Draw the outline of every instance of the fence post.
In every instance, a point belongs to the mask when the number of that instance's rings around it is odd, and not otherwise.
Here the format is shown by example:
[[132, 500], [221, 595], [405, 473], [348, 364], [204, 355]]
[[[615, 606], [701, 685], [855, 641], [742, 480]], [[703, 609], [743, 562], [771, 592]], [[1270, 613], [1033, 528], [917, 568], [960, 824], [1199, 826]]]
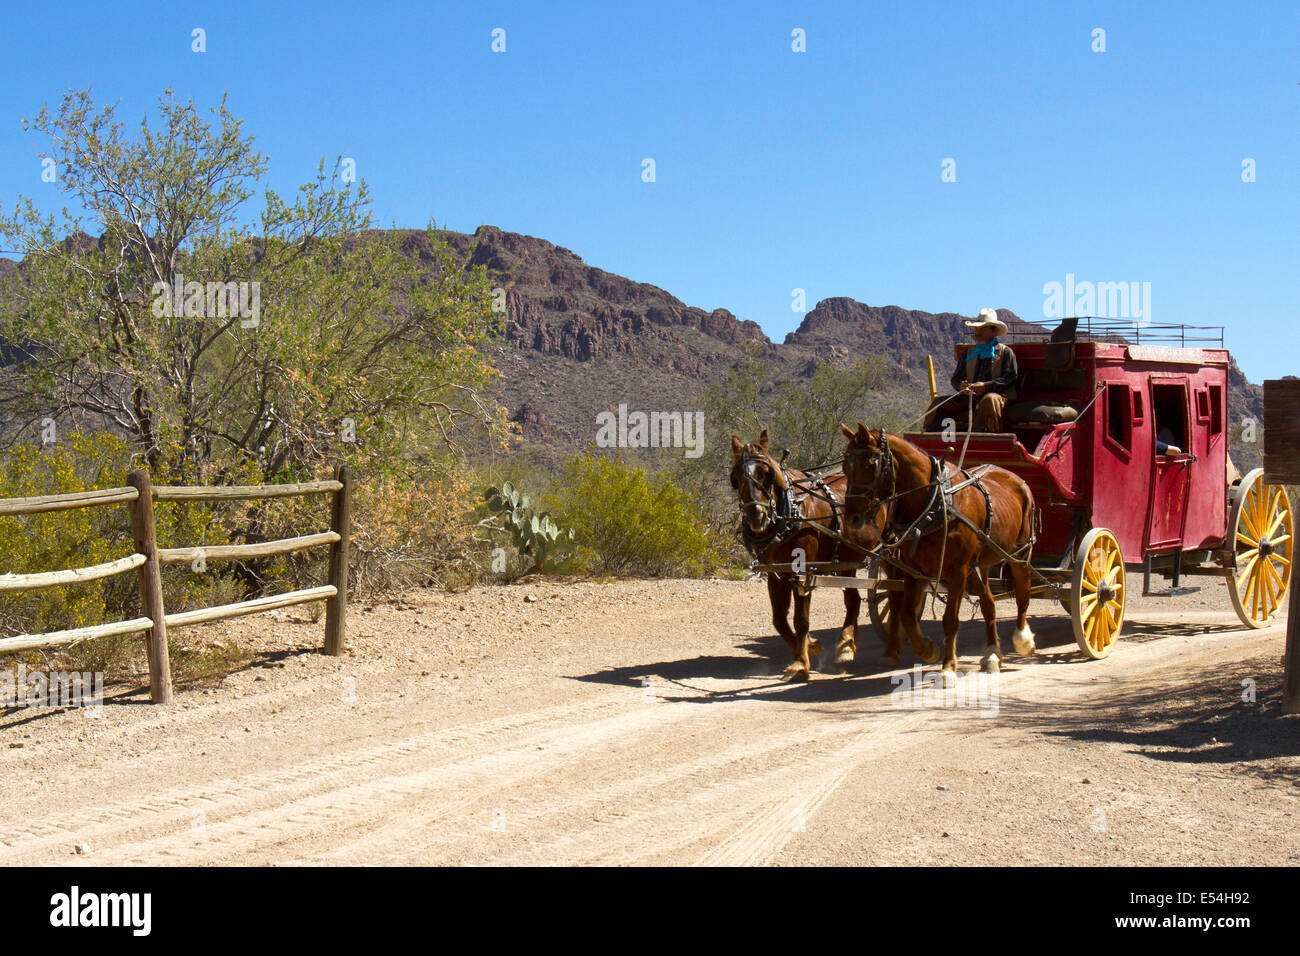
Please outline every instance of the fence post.
[[[1282, 714], [1287, 715], [1300, 714], [1300, 599], [1292, 589], [1289, 599], [1284, 657], [1285, 663], [1285, 671], [1282, 700]], [[1293, 570], [1290, 582], [1293, 590], [1297, 583], [1297, 576]]]
[[171, 702], [172, 692], [164, 606], [161, 585], [160, 563], [158, 557], [151, 480], [147, 470], [135, 470], [128, 475], [127, 482], [139, 492], [139, 497], [131, 506], [134, 548], [147, 559], [138, 569], [138, 577], [142, 611], [154, 622], [147, 639], [147, 652], [150, 675], [151, 700], [158, 704]]
[[324, 653], [336, 656], [342, 654], [346, 640], [346, 611], [349, 569], [349, 544], [352, 476], [350, 466], [341, 465], [336, 468], [335, 479], [344, 486], [333, 495], [332, 506], [331, 530], [339, 535], [339, 540], [331, 545], [328, 583], [335, 587], [337, 594], [327, 599]]

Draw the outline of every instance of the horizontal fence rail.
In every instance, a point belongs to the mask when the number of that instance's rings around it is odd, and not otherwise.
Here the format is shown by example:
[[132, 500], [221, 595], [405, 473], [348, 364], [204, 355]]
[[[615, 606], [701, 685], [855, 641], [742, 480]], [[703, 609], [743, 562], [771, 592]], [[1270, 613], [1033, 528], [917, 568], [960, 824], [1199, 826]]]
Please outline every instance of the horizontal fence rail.
[[209, 608], [166, 615], [165, 620], [168, 627], [191, 625], [242, 616], [325, 599], [337, 595], [337, 589], [332, 585], [325, 585], [314, 588], [300, 590]]
[[[18, 516], [118, 504], [130, 507], [135, 552], [123, 558], [91, 566], [25, 574], [0, 574], [0, 594], [27, 591], [97, 580], [136, 571], [143, 615], [129, 620], [72, 629], [0, 638], [0, 654], [73, 644], [92, 639], [146, 632], [152, 701], [163, 704], [173, 697], [167, 647], [167, 629], [206, 623], [322, 600], [327, 601], [324, 652], [338, 656], [345, 647], [352, 477], [348, 466], [337, 467], [334, 480], [256, 486], [153, 486], [146, 470], [133, 471], [126, 487], [33, 497], [0, 499], [0, 516]], [[196, 502], [249, 499], [268, 499], [329, 493], [332, 497], [330, 531], [294, 537], [239, 545], [158, 548], [153, 505], [155, 501]], [[168, 614], [164, 606], [161, 584], [161, 567], [204, 561], [240, 560], [273, 556], [329, 546], [328, 579], [324, 585], [207, 608]]]
[[33, 590], [105, 578], [133, 570], [146, 562], [145, 555], [133, 554], [128, 557], [97, 565], [80, 568], [28, 574], [0, 574], [0, 593], [27, 590]]
[[118, 488], [34, 497], [0, 499], [0, 516], [15, 515], [23, 515], [81, 508], [125, 502], [134, 502], [139, 496], [138, 489], [131, 487]]
[[340, 538], [338, 533], [332, 531], [323, 533], [242, 545], [207, 546], [158, 549], [159, 562], [164, 566], [191, 563], [201, 557], [207, 560], [237, 560], [248, 558], [266, 557], [295, 552], [338, 542]]
[[338, 492], [343, 490], [342, 482], [335, 480], [290, 484], [213, 487], [187, 486], [156, 486], [153, 490], [154, 500], [179, 501], [205, 501], [274, 498]]
[[152, 629], [154, 621], [146, 616], [125, 621], [75, 629], [24, 635], [0, 639], [0, 653], [7, 653], [50, 646], [70, 645], [97, 638], [142, 632]]

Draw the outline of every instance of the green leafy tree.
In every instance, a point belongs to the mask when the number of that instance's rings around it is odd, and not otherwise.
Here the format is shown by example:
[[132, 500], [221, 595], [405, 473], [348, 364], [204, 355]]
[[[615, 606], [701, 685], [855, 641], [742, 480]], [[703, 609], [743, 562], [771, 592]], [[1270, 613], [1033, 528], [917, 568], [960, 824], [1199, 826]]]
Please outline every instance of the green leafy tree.
[[89, 238], [80, 217], [43, 215], [30, 199], [21, 199], [12, 215], [0, 214], [0, 238], [25, 256], [22, 271], [0, 291], [0, 334], [31, 354], [2, 398], [19, 433], [45, 416], [106, 427], [126, 437], [134, 453], [169, 479], [208, 483], [310, 473], [343, 456], [369, 474], [400, 469], [413, 457], [456, 446], [456, 430], [471, 421], [500, 431], [500, 414], [478, 398], [494, 372], [480, 350], [492, 326], [491, 289], [483, 271], [467, 267], [432, 227], [421, 235], [373, 232], [365, 181], [343, 182], [340, 162], [327, 174], [325, 163], [288, 201], [269, 188], [252, 202], [268, 163], [223, 101], [209, 120], [168, 91], [159, 99], [156, 126], [147, 117], [130, 137], [110, 106], [98, 107], [87, 91], [69, 93], [56, 113], [44, 108], [25, 127], [49, 137], [59, 185], [101, 238]]
[[[838, 426], [840, 421], [855, 422], [860, 419], [883, 424], [878, 413], [870, 407], [870, 395], [888, 381], [884, 359], [875, 356], [858, 359], [844, 369], [828, 363], [818, 364], [811, 376], [803, 382], [786, 383], [774, 391], [771, 400], [770, 429], [780, 447], [790, 449], [790, 464], [801, 467], [814, 467], [839, 461], [843, 454], [844, 440]], [[756, 433], [744, 433], [745, 441], [756, 437]]]

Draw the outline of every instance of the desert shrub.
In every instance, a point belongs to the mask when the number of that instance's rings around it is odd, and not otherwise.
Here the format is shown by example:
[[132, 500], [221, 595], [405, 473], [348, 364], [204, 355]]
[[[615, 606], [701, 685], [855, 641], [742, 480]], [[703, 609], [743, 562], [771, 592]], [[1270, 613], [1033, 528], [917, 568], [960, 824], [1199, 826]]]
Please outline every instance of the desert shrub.
[[697, 575], [709, 572], [716, 562], [697, 504], [666, 474], [651, 474], [620, 459], [592, 451], [571, 460], [565, 470], [564, 481], [554, 500], [555, 517], [561, 526], [574, 530], [578, 557], [588, 570], [615, 575]]
[[[125, 557], [134, 551], [128, 507], [118, 505], [0, 518], [0, 554], [4, 555], [3, 573], [27, 573], [93, 565]], [[0, 462], [0, 497], [38, 496], [123, 486], [132, 463], [125, 441], [109, 433], [73, 432], [56, 445], [15, 445]], [[6, 634], [43, 632], [91, 626], [140, 615], [136, 574], [130, 573], [94, 581], [39, 590], [0, 594], [0, 626]], [[47, 651], [74, 669], [101, 672], [114, 679], [138, 672], [143, 666], [143, 641], [139, 635], [120, 635]], [[224, 544], [227, 537], [210, 509], [200, 504], [166, 502], [154, 508], [159, 544]], [[222, 602], [230, 589], [227, 577], [211, 566], [203, 574], [184, 566], [163, 573], [164, 602], [169, 610], [183, 610]], [[27, 654], [34, 663], [47, 655]]]
[[469, 471], [428, 466], [396, 474], [359, 481], [354, 486], [352, 542], [352, 570], [355, 592], [372, 595], [413, 586], [434, 586], [454, 590], [470, 586], [479, 580], [482, 546], [476, 542], [472, 519], [481, 496]]
[[[123, 505], [0, 517], [0, 553], [3, 557], [3, 573], [30, 573], [99, 564], [129, 555], [133, 551], [128, 512]], [[0, 464], [0, 497], [25, 497], [67, 493], [124, 484], [127, 460], [125, 445], [111, 436], [76, 433], [66, 437], [62, 443], [45, 446], [19, 445]], [[104, 623], [107, 618], [104, 582], [98, 581], [34, 591], [0, 593], [0, 626], [8, 634], [76, 628]]]

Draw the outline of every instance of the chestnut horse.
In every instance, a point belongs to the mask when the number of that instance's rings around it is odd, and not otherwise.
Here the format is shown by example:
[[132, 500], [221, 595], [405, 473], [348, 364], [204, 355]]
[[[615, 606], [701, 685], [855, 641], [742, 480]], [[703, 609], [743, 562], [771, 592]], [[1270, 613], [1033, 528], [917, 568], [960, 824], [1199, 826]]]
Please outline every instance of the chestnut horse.
[[[840, 524], [847, 485], [844, 473], [838, 471], [821, 478], [779, 465], [770, 457], [768, 435], [764, 429], [757, 442], [745, 444], [733, 434], [731, 484], [737, 490], [742, 514], [742, 531], [748, 547], [761, 564], [792, 563], [797, 548], [802, 550], [804, 562], [831, 561], [861, 562], [865, 555], [828, 532]], [[788, 680], [809, 680], [811, 670], [810, 653], [821, 653], [820, 643], [809, 637], [809, 611], [812, 592], [799, 586], [797, 574], [766, 573], [774, 625], [791, 650], [794, 659], [783, 675]], [[852, 662], [857, 650], [857, 627], [861, 598], [856, 589], [844, 589], [845, 617], [836, 654], [836, 663]], [[785, 618], [794, 596], [793, 631]], [[783, 495], [790, 504], [782, 507]]]
[[944, 498], [931, 457], [900, 437], [879, 430], [871, 432], [860, 422], [856, 431], [840, 423], [848, 442], [843, 463], [849, 487], [846, 496], [846, 527], [855, 540], [881, 540], [904, 567], [892, 569], [891, 576], [901, 571], [904, 584], [901, 600], [891, 601], [890, 635], [883, 660], [896, 667], [903, 652], [899, 627], [905, 628], [915, 654], [928, 664], [938, 660], [937, 647], [920, 633], [919, 611], [927, 581], [938, 578], [946, 587], [944, 672], [956, 672], [956, 640], [960, 602], [972, 583], [985, 621], [987, 650], [982, 662], [989, 671], [999, 666], [1003, 656], [996, 628], [996, 611], [988, 577], [991, 568], [1005, 562], [1014, 582], [1018, 620], [1012, 637], [1016, 652], [1026, 656], [1034, 652], [1034, 637], [1027, 620], [1034, 513], [1033, 493], [1018, 475], [996, 466], [981, 466], [968, 472], [948, 463], [940, 463], [952, 487], [951, 509], [944, 518]]

